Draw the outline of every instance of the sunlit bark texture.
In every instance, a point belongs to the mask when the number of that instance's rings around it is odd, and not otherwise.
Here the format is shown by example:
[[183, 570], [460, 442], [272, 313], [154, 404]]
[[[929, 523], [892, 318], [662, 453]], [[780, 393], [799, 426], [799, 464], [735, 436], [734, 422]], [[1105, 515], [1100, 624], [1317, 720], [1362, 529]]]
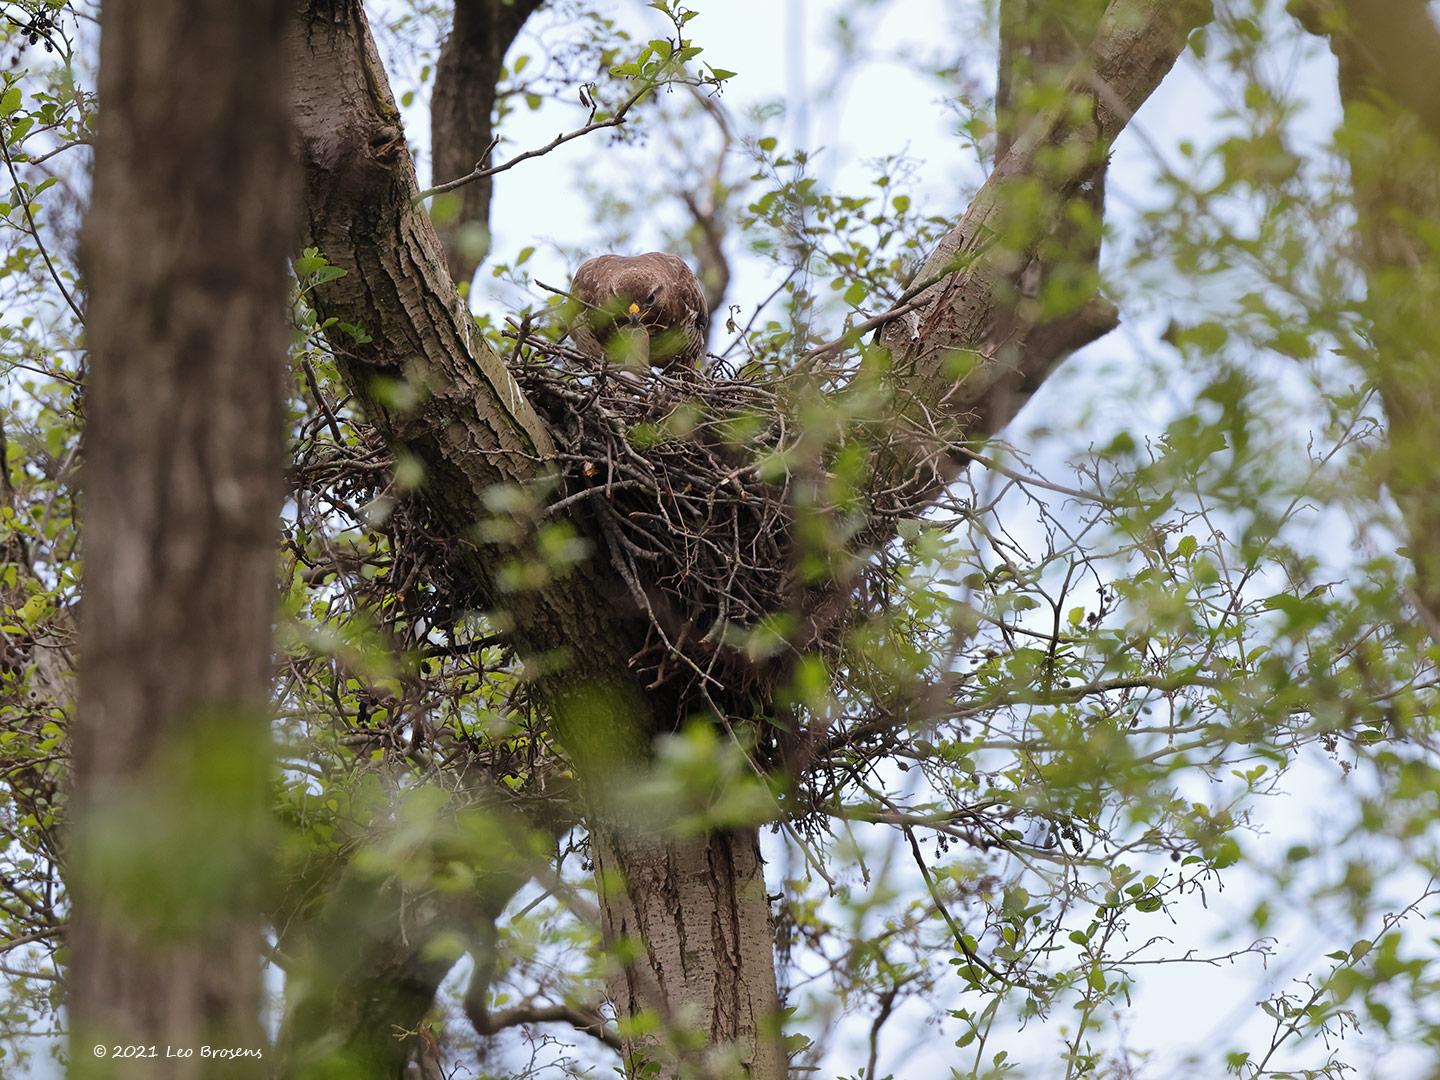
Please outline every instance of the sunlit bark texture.
[[[773, 936], [765, 894], [763, 865], [754, 829], [673, 840], [632, 830], [616, 836], [603, 826], [591, 830], [592, 847], [606, 900], [603, 915], [606, 939], [618, 945], [608, 983], [610, 997], [622, 1017], [649, 1011], [661, 1021], [658, 1032], [624, 1040], [625, 1057], [633, 1063], [699, 1056], [708, 1049], [718, 1076], [784, 1077], [773, 958]], [[664, 1043], [691, 1030], [703, 1038], [666, 1052]]]
[[[84, 236], [90, 355], [84, 478], [85, 591], [79, 707], [75, 730], [71, 1008], [74, 1069], [86, 1075], [154, 1077], [157, 1064], [92, 1056], [92, 1043], [261, 1046], [259, 864], [267, 799], [266, 718], [282, 461], [281, 389], [288, 336], [285, 309], [293, 198], [280, 44], [287, 6], [278, 0], [110, 0], [103, 12], [100, 120], [92, 205]], [[222, 1070], [198, 1057], [167, 1065], [166, 1076], [220, 1075]]]

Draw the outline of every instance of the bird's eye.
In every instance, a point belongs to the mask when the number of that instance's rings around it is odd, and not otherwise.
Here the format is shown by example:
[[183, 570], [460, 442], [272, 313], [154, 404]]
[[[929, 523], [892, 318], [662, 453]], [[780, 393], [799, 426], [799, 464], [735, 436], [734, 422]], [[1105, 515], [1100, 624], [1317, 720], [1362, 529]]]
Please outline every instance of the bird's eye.
[[656, 300], [658, 290], [652, 289], [646, 298], [645, 303], [648, 306], [653, 305]]

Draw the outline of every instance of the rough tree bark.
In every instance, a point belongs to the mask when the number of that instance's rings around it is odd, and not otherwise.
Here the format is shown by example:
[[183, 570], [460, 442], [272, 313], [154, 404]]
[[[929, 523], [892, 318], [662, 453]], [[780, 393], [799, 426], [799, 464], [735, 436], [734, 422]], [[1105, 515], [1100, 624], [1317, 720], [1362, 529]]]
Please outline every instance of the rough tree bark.
[[[637, 684], [629, 665], [644, 626], [633, 602], [597, 558], [561, 580], [524, 593], [504, 592], [498, 568], [514, 551], [475, 538], [489, 493], [497, 484], [533, 487], [551, 474], [556, 448], [498, 357], [473, 336], [434, 230], [414, 201], [416, 185], [394, 106], [358, 0], [296, 0], [300, 14], [292, 44], [295, 107], [306, 173], [310, 241], [347, 275], [317, 290], [322, 314], [365, 326], [374, 340], [363, 346], [337, 336], [342, 373], [387, 443], [426, 467], [423, 498], [444, 533], [466, 541], [465, 557], [481, 600], [503, 616], [517, 646], [531, 661], [561, 740], [579, 767], [591, 803], [590, 828], [601, 873], [603, 922], [609, 942], [638, 933], [644, 946], [611, 982], [622, 1020], [643, 1008], [677, 1024], [698, 1020], [700, 1040], [733, 1051], [756, 1080], [778, 1080], [786, 1065], [771, 1018], [776, 997], [769, 920], [756, 832], [748, 829], [687, 839], [619, 827], [602, 795], [647, 756], [649, 735], [674, 726], [674, 702]], [[1025, 126], [985, 187], [921, 276], [937, 281], [920, 295], [920, 317], [886, 336], [899, 360], [893, 381], [902, 399], [949, 418], [936, 434], [945, 444], [991, 433], [1004, 424], [1063, 354], [1114, 326], [1114, 309], [1094, 296], [1060, 326], [1012, 321], [1003, 354], [987, 337], [1016, 294], [1015, 276], [1045, 257], [1044, 232], [1007, 247], [987, 241], [1003, 223], [1009, 185], [1039, 178], [1061, 203], [1095, 177], [1110, 143], [1178, 58], [1189, 30], [1209, 16], [1209, 3], [1112, 0], [1070, 83], [1094, 101], [1093, 118], [1077, 126], [1069, 109], [1042, 110]], [[679, 1076], [685, 1055], [664, 1044], [673, 1031], [624, 1042], [627, 1054], [661, 1060], [661, 1077]], [[909, 482], [934, 445], [895, 461], [876, 483]], [[401, 410], [376, 384], [389, 381], [417, 388], [418, 403]], [[976, 359], [962, 374], [952, 367], [957, 352]], [[1080, 154], [1055, 153], [1076, 143]]]
[[[268, 805], [267, 706], [283, 450], [281, 403], [288, 329], [284, 318], [294, 199], [280, 44], [288, 6], [280, 0], [108, 0], [103, 17], [100, 75], [101, 110], [92, 204], [83, 239], [90, 360], [83, 480], [85, 556], [78, 713], [73, 733], [71, 994], [72, 1068], [85, 1075], [153, 1077], [154, 1062], [92, 1057], [96, 1043], [262, 1046], [258, 847]], [[170, 1064], [170, 1077], [223, 1076], [227, 1069], [197, 1056]]]
[[553, 472], [556, 452], [552, 439], [498, 356], [472, 335], [473, 324], [446, 269], [444, 252], [424, 209], [413, 202], [418, 191], [396, 108], [359, 0], [303, 1], [291, 34], [292, 98], [305, 173], [307, 239], [346, 275], [316, 289], [316, 300], [325, 315], [362, 325], [374, 341], [360, 345], [341, 334], [333, 340], [341, 370], [368, 417], [393, 448], [411, 455], [424, 467], [426, 506], [450, 534], [462, 539], [480, 598], [490, 610], [506, 613], [526, 659], [542, 666], [546, 655], [563, 648], [567, 680], [553, 680], [556, 694], [571, 682], [614, 684], [644, 632], [638, 615], [601, 629], [593, 612], [633, 609], [602, 574], [576, 575], [541, 589], [506, 592], [497, 572], [505, 560], [521, 557], [524, 541], [502, 545], [480, 541], [476, 526], [492, 517], [483, 495], [498, 488], [519, 489], [542, 485]]
[[1353, 128], [1345, 139], [1358, 218], [1357, 248], [1367, 277], [1372, 350], [1363, 360], [1379, 394], [1387, 422], [1387, 445], [1382, 459], [1383, 477], [1401, 512], [1416, 573], [1417, 606], [1431, 636], [1440, 641], [1440, 435], [1435, 419], [1440, 410], [1440, 251], [1436, 250], [1433, 230], [1440, 217], [1440, 31], [1423, 0], [1304, 0], [1290, 6], [1308, 29], [1327, 38], [1337, 59], [1341, 102]]
[[[528, 17], [541, 6], [544, 0], [455, 0], [451, 30], [442, 47], [437, 64], [431, 103], [431, 136], [434, 183], [447, 182], [472, 171], [491, 148], [498, 83], [507, 51]], [[437, 227], [446, 255], [451, 278], [458, 285], [468, 284], [490, 249], [489, 215], [493, 189], [491, 177], [481, 177], [449, 197], [459, 202], [458, 211]]]
[[[652, 1009], [663, 1023], [662, 1030], [646, 1038], [623, 1041], [627, 1062], [705, 1056], [710, 1077], [782, 1078], [788, 1073], [779, 1035], [780, 1019], [773, 958], [773, 933], [765, 894], [764, 865], [754, 829], [678, 841], [661, 833], [617, 832], [600, 823], [591, 825], [591, 844], [601, 882], [615, 876], [629, 886], [610, 895], [602, 911], [604, 935], [608, 941], [632, 943], [635, 960], [613, 967], [607, 981], [609, 996], [622, 1018]], [[705, 1040], [693, 1048], [664, 1045], [687, 1032], [701, 1033]], [[726, 1061], [727, 1046], [734, 1058]]]

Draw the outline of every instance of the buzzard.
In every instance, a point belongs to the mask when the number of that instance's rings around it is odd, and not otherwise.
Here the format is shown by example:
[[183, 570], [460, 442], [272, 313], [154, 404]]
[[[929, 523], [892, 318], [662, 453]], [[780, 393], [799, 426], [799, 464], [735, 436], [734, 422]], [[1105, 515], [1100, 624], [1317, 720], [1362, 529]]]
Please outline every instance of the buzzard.
[[705, 347], [709, 314], [702, 286], [683, 260], [668, 253], [652, 252], [636, 256], [602, 255], [587, 260], [577, 270], [571, 282], [571, 295], [581, 306], [570, 327], [571, 339], [581, 351], [597, 358], [606, 357], [623, 364], [642, 367], [648, 364], [662, 369], [694, 368]]

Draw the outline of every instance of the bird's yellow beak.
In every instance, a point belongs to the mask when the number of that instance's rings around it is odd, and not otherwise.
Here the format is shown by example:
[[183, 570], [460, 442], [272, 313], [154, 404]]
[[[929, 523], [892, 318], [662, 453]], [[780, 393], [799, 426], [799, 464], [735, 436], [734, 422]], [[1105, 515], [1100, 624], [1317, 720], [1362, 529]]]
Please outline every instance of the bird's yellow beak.
[[632, 316], [639, 314], [641, 309], [637, 303], [632, 302], [627, 309], [628, 314]]

